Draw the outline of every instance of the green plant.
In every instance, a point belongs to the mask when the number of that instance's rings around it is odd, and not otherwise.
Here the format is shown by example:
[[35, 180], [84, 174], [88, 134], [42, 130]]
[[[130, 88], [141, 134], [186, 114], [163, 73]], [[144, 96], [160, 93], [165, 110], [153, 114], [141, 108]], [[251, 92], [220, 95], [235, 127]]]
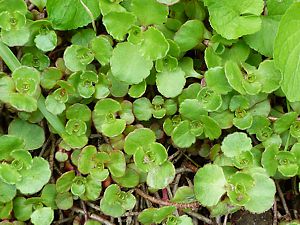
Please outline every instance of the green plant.
[[240, 210], [246, 210], [254, 214], [263, 214], [272, 208], [285, 215], [278, 224], [297, 224], [297, 210], [291, 207], [299, 205], [300, 147], [299, 142], [300, 134], [299, 55], [300, 3], [295, 0], [280, 1], [276, 0], [104, 0], [9, 0], [0, 0], [0, 214], [1, 224], [34, 224], [45, 225], [71, 221], [75, 224], [111, 224], [125, 217], [128, 224], [133, 222], [132, 218], [143, 224], [190, 225], [197, 219], [209, 224], [226, 222], [230, 215]]

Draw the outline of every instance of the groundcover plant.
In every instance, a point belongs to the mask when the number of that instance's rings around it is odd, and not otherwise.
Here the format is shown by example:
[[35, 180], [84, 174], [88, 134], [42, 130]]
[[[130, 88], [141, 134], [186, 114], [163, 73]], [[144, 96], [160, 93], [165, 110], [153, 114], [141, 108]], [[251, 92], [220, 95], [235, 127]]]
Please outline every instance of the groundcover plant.
[[190, 225], [195, 224], [240, 225], [262, 224], [299, 225], [300, 201], [299, 189], [300, 161], [300, 2], [296, 0], [24, 0], [0, 0], [0, 221], [1, 225], [18, 225], [83, 224], [87, 225], [140, 224]]

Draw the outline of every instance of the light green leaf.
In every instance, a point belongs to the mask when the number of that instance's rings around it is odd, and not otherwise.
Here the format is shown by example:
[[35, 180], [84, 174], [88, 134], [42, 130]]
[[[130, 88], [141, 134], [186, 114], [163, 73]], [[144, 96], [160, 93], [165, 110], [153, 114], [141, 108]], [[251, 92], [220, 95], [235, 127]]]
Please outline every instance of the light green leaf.
[[144, 56], [145, 57], [150, 59], [154, 61], [162, 58], [166, 56], [168, 52], [169, 48], [169, 44], [162, 32], [157, 29], [153, 27], [149, 27], [146, 31], [142, 33], [142, 39], [140, 45], [141, 51]]
[[105, 35], [100, 35], [91, 40], [90, 46], [91, 44], [91, 50], [92, 50], [94, 54], [96, 59], [102, 64], [100, 65], [105, 65], [109, 63], [110, 58], [112, 54], [113, 48], [110, 41], [109, 41], [108, 37], [104, 36]]
[[249, 46], [257, 51], [263, 55], [269, 57], [273, 57], [273, 51], [275, 39], [278, 30], [280, 18], [282, 17], [278, 16], [260, 16], [262, 23], [261, 29], [257, 32], [253, 34], [245, 36], [244, 39]]
[[232, 88], [241, 94], [246, 94], [245, 90], [242, 85], [243, 81], [243, 75], [237, 63], [233, 61], [227, 61], [225, 64], [225, 72], [228, 82]]
[[196, 139], [194, 134], [192, 134], [191, 129], [190, 123], [189, 122], [185, 120], [186, 121], [183, 121], [176, 126], [172, 133], [172, 139], [174, 142], [174, 144], [181, 148], [187, 148], [191, 146], [191, 145], [195, 143]]
[[202, 22], [198, 20], [189, 20], [181, 26], [179, 30], [175, 33], [174, 40], [176, 41], [180, 48], [182, 52], [185, 52], [195, 47], [200, 43], [202, 42], [203, 38], [204, 30], [204, 26]]
[[141, 129], [137, 129], [130, 133], [129, 133], [125, 139], [124, 151], [128, 154], [131, 155], [135, 154], [135, 152], [139, 149], [147, 148], [151, 143], [155, 142], [156, 138], [155, 133], [151, 130], [148, 128], [139, 128]]
[[110, 62], [113, 76], [119, 80], [129, 84], [137, 84], [141, 82], [150, 75], [150, 71], [153, 65], [152, 61], [144, 57], [141, 52], [138, 46], [136, 46], [128, 42], [118, 43], [114, 50]]
[[215, 92], [219, 94], [226, 94], [232, 90], [232, 88], [229, 84], [225, 75], [225, 73], [224, 68], [220, 67], [213, 67], [215, 68], [211, 68], [205, 72], [205, 80], [208, 87]]
[[260, 173], [253, 173], [255, 174], [251, 174], [254, 179], [255, 183], [254, 187], [252, 188], [247, 192], [250, 198], [250, 199], [244, 206], [246, 210], [248, 210], [253, 213], [262, 213], [266, 211], [271, 208], [274, 202], [274, 198], [276, 191], [275, 185], [273, 180], [268, 177], [267, 176]]
[[234, 132], [234, 133], [227, 135], [222, 142], [221, 148], [224, 154], [228, 157], [232, 157], [237, 156], [241, 153], [243, 152], [250, 151], [252, 147], [251, 140], [252, 139], [248, 137], [247, 134], [240, 132]]
[[259, 17], [263, 10], [264, 4], [264, 0], [242, 0], [244, 1], [234, 0], [217, 1], [213, 0], [204, 0], [204, 4], [208, 7], [209, 15], [210, 13], [210, 22], [213, 28], [220, 34], [227, 39], [236, 39], [244, 35], [251, 34], [256, 32], [260, 30], [261, 26], [261, 21], [260, 17]]
[[175, 97], [181, 93], [183, 89], [186, 82], [185, 75], [185, 73], [179, 68], [175, 69], [177, 70], [171, 71], [167, 71], [161, 72], [157, 74], [156, 83], [159, 92], [164, 96], [168, 98], [172, 98]]
[[0, 179], [0, 191], [1, 189], [0, 196], [0, 203], [5, 203], [10, 201], [13, 200], [16, 194], [16, 189], [15, 185], [8, 184], [4, 182]]
[[213, 206], [217, 204], [222, 196], [226, 192], [225, 188], [226, 182], [224, 174], [222, 168], [216, 165], [208, 164], [206, 164], [206, 165], [198, 170], [195, 176], [194, 181], [194, 189], [197, 200], [203, 205], [206, 206]]
[[124, 40], [125, 35], [126, 35], [129, 30], [136, 22], [136, 18], [132, 13], [126, 12], [110, 12], [103, 17], [103, 23], [106, 28], [108, 32], [114, 39], [119, 40]]
[[30, 150], [32, 150], [40, 148], [43, 144], [45, 140], [45, 136], [43, 128], [36, 124], [32, 124], [20, 119], [14, 119], [10, 124], [8, 129], [8, 133], [12, 135], [14, 135], [23, 139], [25, 144], [25, 149]]
[[166, 162], [159, 166], [156, 166], [152, 168], [151, 169], [148, 173], [147, 179], [147, 183], [149, 187], [156, 189], [162, 189], [169, 185], [173, 180], [175, 176], [175, 168], [173, 164], [171, 162], [167, 161]]
[[273, 60], [265, 60], [260, 64], [258, 69], [254, 74], [256, 77], [256, 81], [257, 81], [262, 84], [262, 92], [269, 93], [270, 93], [278, 89], [280, 86], [282, 79], [282, 75], [279, 70], [275, 67], [275, 64]]
[[131, 3], [131, 8], [132, 12], [136, 15], [140, 24], [145, 26], [149, 25], [154, 24], [158, 25], [163, 23], [166, 22], [168, 14], [168, 7], [165, 5], [161, 4], [155, 0], [132, 0]]
[[82, 27], [89, 24], [92, 20], [92, 19], [87, 11], [84, 7], [82, 3], [88, 8], [94, 19], [95, 19], [100, 15], [99, 2], [98, 0], [67, 0], [63, 2], [60, 0], [47, 0], [46, 8], [48, 13], [49, 19], [52, 23], [54, 28], [58, 30], [68, 30], [75, 29], [79, 27]]
[[17, 189], [20, 190], [21, 193], [26, 194], [32, 194], [36, 193], [42, 189], [45, 184], [49, 181], [51, 174], [50, 167], [49, 169], [49, 164], [47, 161], [40, 157], [35, 157], [34, 159], [33, 157], [33, 162], [31, 168], [25, 169], [20, 171], [21, 176], [22, 174], [22, 179], [17, 183], [16, 184]]
[[52, 222], [54, 218], [54, 211], [49, 207], [42, 207], [44, 208], [40, 208], [34, 211], [31, 216], [31, 222], [35, 225], [50, 225]]
[[299, 54], [300, 52], [300, 44], [298, 40], [300, 39], [300, 14], [298, 13], [300, 9], [300, 3], [296, 2], [288, 9], [282, 18], [280, 22], [279, 29], [275, 40], [274, 49], [274, 59], [277, 67], [279, 68], [283, 75], [283, 81], [281, 85], [282, 90], [285, 94], [288, 100], [292, 102], [299, 101], [300, 99], [300, 95], [298, 89], [299, 88], [297, 84], [300, 82], [300, 67], [298, 66], [300, 62]]

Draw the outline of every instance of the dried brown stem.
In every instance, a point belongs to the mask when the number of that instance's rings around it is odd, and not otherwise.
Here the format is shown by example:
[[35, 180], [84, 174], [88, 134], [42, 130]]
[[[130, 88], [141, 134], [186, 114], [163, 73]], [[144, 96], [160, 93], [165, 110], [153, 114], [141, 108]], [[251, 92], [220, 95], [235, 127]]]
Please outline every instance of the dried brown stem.
[[176, 208], [180, 208], [182, 209], [187, 208], [191, 208], [195, 209], [200, 207], [200, 204], [198, 202], [184, 203], [175, 203], [167, 201], [164, 201], [156, 198], [145, 193], [141, 190], [137, 188], [135, 188], [135, 192], [139, 195], [147, 200], [148, 200], [153, 203], [164, 206], [175, 206]]
[[281, 201], [286, 214], [286, 217], [289, 221], [291, 218], [291, 214], [288, 208], [287, 204], [285, 200], [284, 195], [280, 186], [278, 182], [279, 181], [275, 181], [277, 189], [277, 191]]
[[[116, 224], [112, 223], [109, 221], [98, 215], [92, 213], [92, 214], [89, 215], [89, 219], [90, 218], [99, 222], [103, 223], [105, 225], [114, 225]], [[85, 215], [85, 214], [84, 210], [81, 209], [77, 207], [72, 207], [71, 209], [74, 211], [83, 215]]]
[[186, 212], [186, 214], [187, 214], [198, 219], [199, 220], [204, 222], [208, 224], [213, 224], [213, 221], [210, 219], [198, 213], [192, 212]]

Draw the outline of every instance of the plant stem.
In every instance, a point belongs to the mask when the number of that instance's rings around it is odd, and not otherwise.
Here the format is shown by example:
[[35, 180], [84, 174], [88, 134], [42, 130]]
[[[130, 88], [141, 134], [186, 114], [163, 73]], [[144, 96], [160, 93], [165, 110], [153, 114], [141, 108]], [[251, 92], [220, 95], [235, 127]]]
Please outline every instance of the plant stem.
[[276, 188], [277, 186], [277, 191], [281, 200], [282, 204], [286, 214], [287, 219], [291, 219], [291, 214], [286, 203], [284, 196], [278, 181], [275, 180]]
[[[98, 221], [106, 225], [116, 225], [98, 215], [94, 214], [90, 214], [89, 217], [94, 220]], [[71, 209], [75, 212], [79, 213], [83, 215], [85, 215], [85, 214], [84, 210], [81, 209], [77, 207], [72, 207]]]
[[145, 193], [141, 190], [137, 188], [135, 188], [135, 192], [142, 197], [148, 200], [153, 203], [160, 205], [167, 206], [175, 206], [177, 208], [183, 208], [181, 209], [188, 208], [199, 208], [200, 206], [201, 205], [197, 202], [185, 203], [175, 203], [167, 201], [164, 201], [151, 196]]
[[192, 212], [186, 212], [186, 214], [187, 214], [198, 219], [199, 220], [204, 222], [208, 224], [213, 224], [213, 221], [210, 219], [198, 213]]
[[11, 71], [13, 71], [19, 67], [21, 66], [21, 64], [10, 49], [0, 40], [0, 56], [5, 63]]
[[[54, 115], [47, 110], [45, 106], [45, 99], [43, 95], [41, 94], [37, 102], [38, 106], [39, 109], [46, 119], [50, 124], [56, 131], [61, 137], [64, 132], [64, 126], [58, 117]], [[13, 53], [8, 46], [6, 46], [0, 39], [0, 56], [12, 72], [21, 66], [23, 66], [21, 64]]]
[[39, 109], [49, 123], [60, 136], [64, 133], [64, 126], [58, 117], [49, 112], [46, 108], [45, 103], [45, 99], [43, 95], [40, 95], [40, 96], [37, 103]]

